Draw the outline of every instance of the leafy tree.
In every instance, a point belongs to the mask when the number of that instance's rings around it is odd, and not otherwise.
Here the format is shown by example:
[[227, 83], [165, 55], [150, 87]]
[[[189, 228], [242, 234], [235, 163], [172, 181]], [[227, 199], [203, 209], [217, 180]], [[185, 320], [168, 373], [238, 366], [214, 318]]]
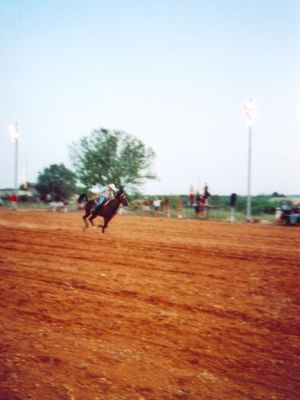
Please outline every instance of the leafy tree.
[[19, 188], [20, 190], [24, 190], [24, 191], [28, 190], [29, 191], [33, 190], [33, 192], [36, 188], [36, 184], [31, 182], [27, 182], [26, 184], [22, 183]]
[[273, 192], [271, 195], [271, 197], [285, 197], [285, 195], [283, 194], [281, 194], [277, 192]]
[[113, 183], [118, 187], [125, 186], [127, 190], [134, 190], [145, 181], [148, 179], [154, 179], [155, 177], [150, 170], [152, 161], [155, 155], [152, 149], [147, 147], [138, 139], [122, 131], [111, 131], [104, 128], [99, 130], [95, 130], [88, 136], [84, 137], [77, 143], [72, 144], [70, 150], [70, 155], [77, 172], [78, 179], [87, 189], [97, 184], [104, 185]]
[[52, 164], [41, 173], [39, 173], [36, 188], [41, 196], [42, 200], [46, 200], [48, 194], [53, 198], [67, 199], [75, 192], [76, 188], [76, 175], [70, 170], [65, 167], [64, 164]]

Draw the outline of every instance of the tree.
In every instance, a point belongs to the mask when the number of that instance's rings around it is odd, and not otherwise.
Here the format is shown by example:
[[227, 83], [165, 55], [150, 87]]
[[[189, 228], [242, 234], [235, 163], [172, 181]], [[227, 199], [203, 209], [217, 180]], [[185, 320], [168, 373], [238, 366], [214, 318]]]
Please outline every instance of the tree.
[[65, 167], [64, 164], [52, 164], [41, 173], [39, 173], [36, 188], [41, 196], [42, 200], [46, 200], [48, 194], [53, 198], [67, 199], [68, 198], [75, 193], [76, 187], [76, 175], [70, 170]]
[[97, 184], [106, 185], [113, 182], [117, 187], [125, 186], [127, 190], [132, 190], [136, 188], [148, 179], [154, 179], [155, 177], [150, 170], [152, 161], [155, 155], [152, 149], [147, 147], [137, 138], [122, 131], [111, 131], [105, 129], [95, 130], [88, 136], [84, 137], [77, 143], [72, 144], [70, 150], [71, 159], [76, 170], [79, 181], [88, 189]]
[[271, 196], [272, 197], [285, 197], [285, 195], [283, 194], [281, 194], [277, 192], [273, 192]]

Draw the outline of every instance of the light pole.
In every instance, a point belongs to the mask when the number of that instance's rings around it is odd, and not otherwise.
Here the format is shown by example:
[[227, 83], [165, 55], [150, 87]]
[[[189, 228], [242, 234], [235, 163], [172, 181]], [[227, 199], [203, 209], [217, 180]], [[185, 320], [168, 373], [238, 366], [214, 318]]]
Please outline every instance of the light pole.
[[251, 168], [252, 146], [252, 131], [253, 123], [256, 113], [255, 105], [254, 101], [250, 98], [246, 103], [244, 106], [245, 112], [246, 121], [249, 128], [248, 150], [248, 169], [247, 190], [247, 209], [246, 213], [247, 219], [249, 222], [251, 219]]
[[14, 179], [15, 189], [17, 192], [18, 188], [18, 141], [19, 135], [18, 128], [18, 124], [17, 122], [13, 125], [9, 126], [9, 130], [11, 139], [12, 141], [15, 145], [15, 149], [14, 166]]

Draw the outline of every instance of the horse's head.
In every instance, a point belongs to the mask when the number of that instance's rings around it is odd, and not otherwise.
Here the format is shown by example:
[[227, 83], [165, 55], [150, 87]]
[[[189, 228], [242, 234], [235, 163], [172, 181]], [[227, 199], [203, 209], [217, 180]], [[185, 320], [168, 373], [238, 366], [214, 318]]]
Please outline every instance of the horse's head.
[[123, 189], [120, 189], [116, 195], [116, 197], [120, 203], [121, 203], [125, 206], [128, 206], [128, 201], [125, 193]]

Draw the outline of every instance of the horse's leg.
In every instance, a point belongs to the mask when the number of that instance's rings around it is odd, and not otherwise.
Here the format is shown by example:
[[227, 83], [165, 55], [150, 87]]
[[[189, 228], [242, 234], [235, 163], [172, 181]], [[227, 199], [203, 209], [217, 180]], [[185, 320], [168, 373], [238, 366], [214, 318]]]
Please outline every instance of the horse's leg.
[[104, 225], [102, 227], [102, 233], [105, 233], [105, 229], [107, 228], [108, 224], [115, 214], [113, 214], [107, 217], [104, 217]]
[[107, 228], [108, 224], [108, 222], [106, 218], [104, 220], [104, 225], [102, 225], [102, 233], [105, 233], [105, 229]]
[[87, 229], [88, 225], [88, 224], [86, 220], [87, 218], [90, 214], [90, 212], [86, 211], [84, 216], [82, 217], [86, 227]]
[[96, 225], [100, 228], [102, 228], [102, 232], [104, 233], [103, 229], [104, 230], [106, 228], [107, 224], [105, 226], [105, 219], [103, 216], [104, 224], [102, 224]]
[[95, 225], [93, 221], [97, 216], [97, 214], [92, 213], [91, 218], [90, 216], [89, 220], [92, 226], [96, 226]]
[[95, 202], [93, 200], [89, 200], [85, 205], [84, 209], [85, 211], [85, 213], [83, 217], [82, 217], [85, 224], [85, 226], [87, 229], [89, 225], [88, 224], [87, 219], [92, 213], [94, 208]]

